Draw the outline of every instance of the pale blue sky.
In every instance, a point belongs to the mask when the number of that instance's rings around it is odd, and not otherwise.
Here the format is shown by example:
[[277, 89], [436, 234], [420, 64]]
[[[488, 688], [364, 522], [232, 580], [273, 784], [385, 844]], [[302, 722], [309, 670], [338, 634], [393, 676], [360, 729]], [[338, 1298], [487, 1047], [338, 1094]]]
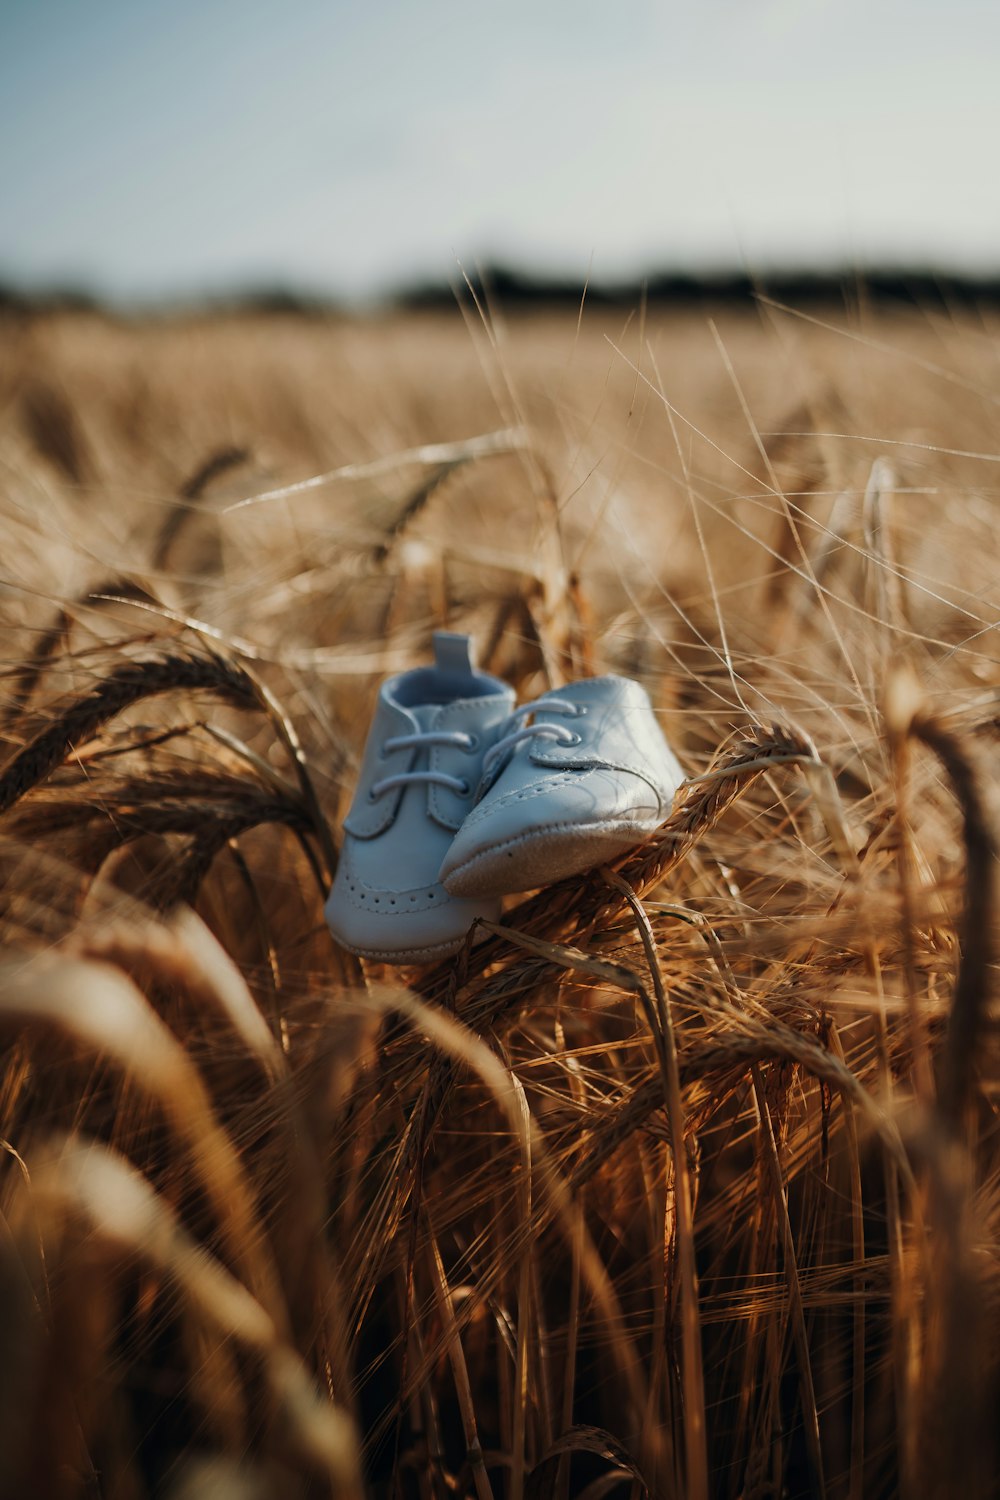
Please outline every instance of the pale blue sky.
[[285, 0], [89, 0], [0, 0], [0, 274], [27, 283], [72, 279], [127, 298], [279, 280], [329, 291], [363, 292], [418, 275], [447, 278], [459, 260], [504, 256], [545, 268], [608, 277], [663, 266], [924, 262], [968, 269], [1000, 269], [1000, 208], [996, 164], [1000, 141], [1000, 0], [603, 0], [513, 0], [487, 7], [472, 0]]

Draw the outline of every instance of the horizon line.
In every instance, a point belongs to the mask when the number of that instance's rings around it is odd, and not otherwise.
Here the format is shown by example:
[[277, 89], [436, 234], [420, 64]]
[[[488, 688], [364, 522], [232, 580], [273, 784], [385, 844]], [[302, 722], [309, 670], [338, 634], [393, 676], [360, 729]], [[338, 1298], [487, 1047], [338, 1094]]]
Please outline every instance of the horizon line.
[[1000, 262], [994, 271], [976, 271], [903, 259], [859, 265], [787, 264], [752, 272], [743, 267], [715, 265], [701, 270], [676, 266], [655, 268], [629, 276], [599, 277], [535, 269], [509, 261], [483, 262], [471, 275], [402, 277], [382, 290], [356, 296], [312, 285], [304, 278], [282, 275], [234, 278], [231, 287], [130, 295], [103, 288], [87, 278], [55, 278], [37, 285], [0, 271], [0, 313], [90, 312], [115, 317], [248, 312], [311, 315], [366, 312], [438, 310], [483, 295], [507, 307], [582, 305], [617, 307], [643, 301], [648, 305], [755, 302], [760, 298], [830, 302], [851, 295], [914, 303], [1000, 304]]

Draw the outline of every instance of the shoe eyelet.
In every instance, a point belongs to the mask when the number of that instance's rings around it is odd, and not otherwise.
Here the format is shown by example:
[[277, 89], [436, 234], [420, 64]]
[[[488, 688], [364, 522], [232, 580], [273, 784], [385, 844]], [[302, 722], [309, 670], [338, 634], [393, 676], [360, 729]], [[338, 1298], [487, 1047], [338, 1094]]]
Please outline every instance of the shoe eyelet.
[[472, 792], [472, 787], [469, 781], [463, 778], [461, 788], [458, 792], [459, 796], [464, 799], [470, 796]]
[[581, 736], [576, 733], [572, 733], [563, 743], [567, 746], [575, 746], [581, 744]]
[[585, 706], [576, 705], [576, 716], [581, 717], [587, 715], [588, 711], [587, 707]]
[[480, 739], [478, 735], [474, 734], [467, 735], [468, 742], [463, 748], [466, 753], [472, 753], [478, 749], [480, 744]]

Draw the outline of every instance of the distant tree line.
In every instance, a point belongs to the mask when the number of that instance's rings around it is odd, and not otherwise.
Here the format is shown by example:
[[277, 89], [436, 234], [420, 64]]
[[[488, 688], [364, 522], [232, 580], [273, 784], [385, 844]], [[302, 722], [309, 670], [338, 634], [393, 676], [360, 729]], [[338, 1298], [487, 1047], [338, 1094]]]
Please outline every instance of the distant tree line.
[[[375, 301], [378, 308], [417, 311], [443, 310], [474, 297], [509, 311], [568, 307], [630, 308], [643, 301], [651, 308], [695, 309], [702, 306], [748, 306], [761, 297], [798, 307], [865, 304], [892, 305], [942, 313], [1000, 307], [1000, 274], [969, 275], [918, 267], [897, 267], [826, 270], [778, 270], [755, 275], [745, 271], [655, 271], [642, 278], [588, 282], [578, 277], [540, 274], [513, 266], [496, 264], [476, 270], [467, 280], [407, 282]], [[0, 316], [27, 317], [61, 314], [193, 314], [327, 317], [350, 313], [350, 302], [289, 283], [241, 288], [223, 296], [167, 298], [127, 305], [103, 299], [86, 287], [57, 286], [31, 291], [0, 281]]]

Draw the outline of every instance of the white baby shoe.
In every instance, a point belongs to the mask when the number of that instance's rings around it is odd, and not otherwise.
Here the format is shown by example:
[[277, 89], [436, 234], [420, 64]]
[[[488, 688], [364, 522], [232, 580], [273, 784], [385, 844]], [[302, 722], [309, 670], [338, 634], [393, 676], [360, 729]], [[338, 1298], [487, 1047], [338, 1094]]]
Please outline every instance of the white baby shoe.
[[664, 738], [647, 695], [639, 683], [614, 675], [578, 681], [517, 710], [485, 757], [479, 799], [458, 830], [440, 868], [440, 880], [453, 896], [481, 898], [537, 888], [611, 859], [650, 835], [666, 818], [684, 774]]
[[476, 917], [496, 918], [500, 909], [497, 900], [449, 894], [438, 881], [438, 871], [457, 830], [471, 807], [486, 755], [508, 721], [515, 698], [504, 682], [474, 669], [469, 637], [440, 631], [434, 635], [435, 665], [395, 676], [382, 684], [364, 754], [357, 789], [345, 824], [342, 852], [324, 914], [336, 940], [351, 952], [392, 963], [426, 963], [457, 951]]

